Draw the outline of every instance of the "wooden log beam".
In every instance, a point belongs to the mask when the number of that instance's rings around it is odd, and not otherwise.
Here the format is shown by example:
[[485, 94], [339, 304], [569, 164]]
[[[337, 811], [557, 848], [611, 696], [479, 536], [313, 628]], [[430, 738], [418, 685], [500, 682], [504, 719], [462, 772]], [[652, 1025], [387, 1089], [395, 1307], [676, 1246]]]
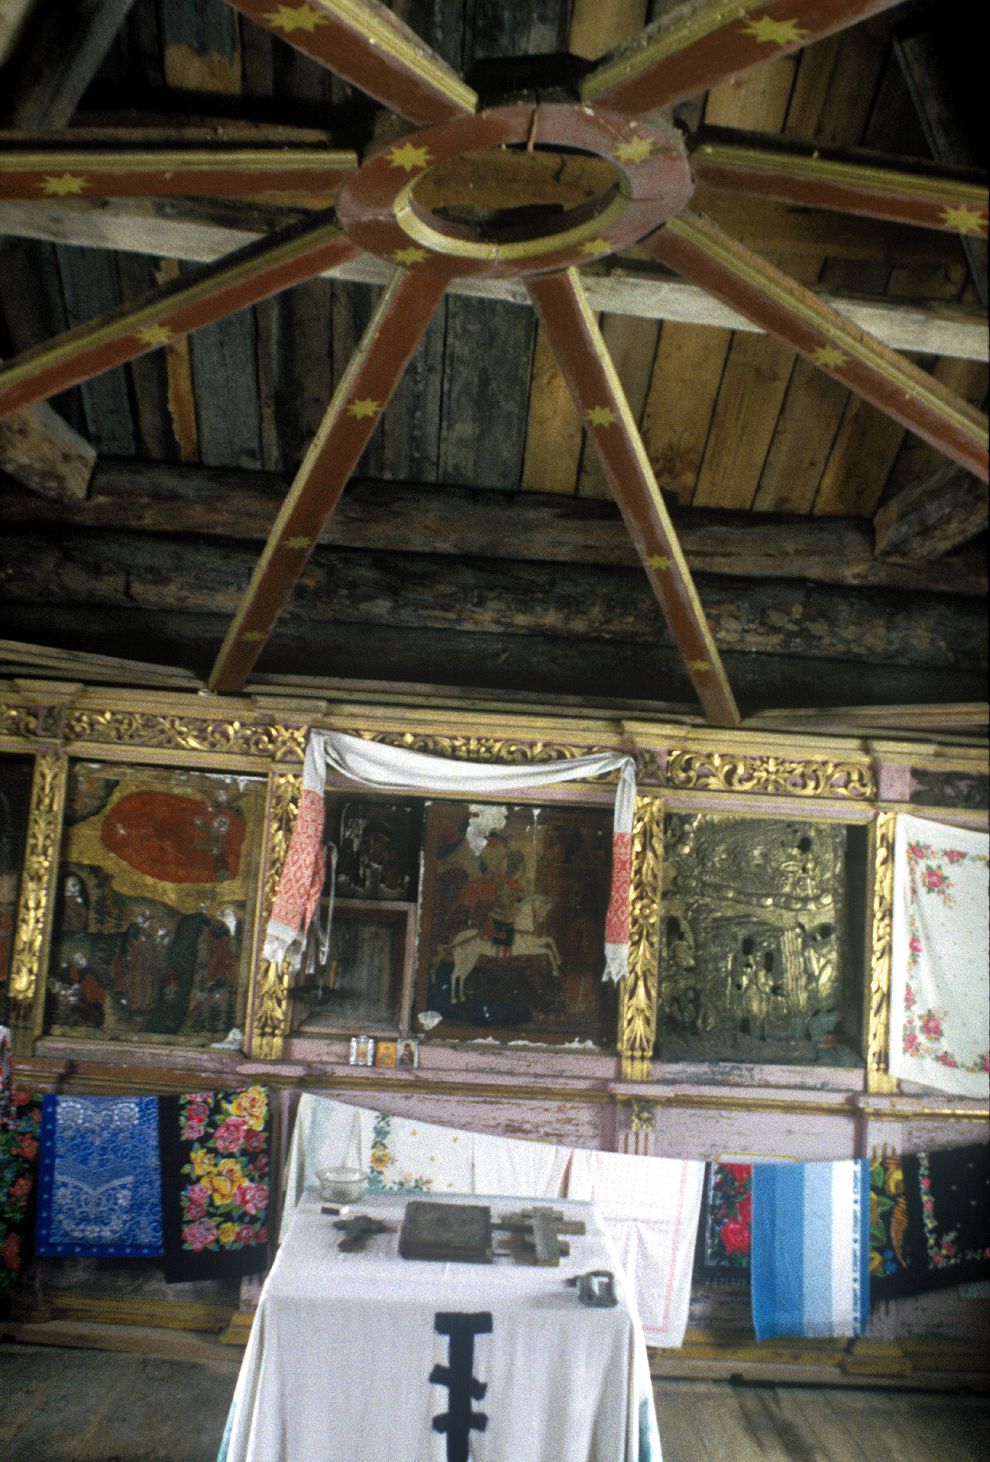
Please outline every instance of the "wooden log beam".
[[85, 498], [96, 459], [95, 449], [45, 402], [0, 419], [0, 471], [37, 494], [57, 501], [70, 502]]
[[[450, 630], [466, 636], [495, 634], [593, 640], [614, 645], [670, 643], [670, 634], [641, 571], [562, 563], [533, 565], [481, 558], [459, 562], [437, 556], [317, 548], [311, 557], [283, 614], [311, 625], [314, 643], [332, 640], [342, 624], [418, 630]], [[882, 590], [849, 591], [790, 580], [771, 582], [698, 576], [698, 592], [720, 652], [966, 669], [985, 666], [987, 650], [983, 601]], [[256, 556], [252, 548], [165, 537], [151, 539], [127, 532], [73, 533], [58, 538], [20, 529], [6, 532], [0, 550], [0, 602], [5, 614], [17, 603], [69, 607], [84, 619], [96, 608], [144, 609], [159, 613], [233, 613], [250, 577]], [[106, 653], [131, 654], [108, 643]]]
[[874, 517], [875, 551], [880, 559], [895, 557], [924, 561], [938, 560], [986, 529], [988, 524], [988, 490], [986, 485], [952, 463], [942, 463], [926, 476], [912, 483], [880, 508]]
[[48, 0], [47, 4], [37, 5], [27, 24], [11, 66], [17, 66], [0, 112], [3, 126], [27, 129], [63, 127], [71, 118], [109, 49], [134, 0]]
[[[330, 694], [337, 679], [360, 683], [366, 699], [374, 698], [376, 685], [400, 683], [436, 697], [438, 686], [483, 688], [501, 701], [518, 694], [583, 702], [622, 702], [621, 708], [670, 712], [692, 718], [697, 714], [694, 694], [675, 649], [658, 641], [630, 643], [495, 632], [466, 635], [452, 629], [426, 630], [397, 626], [338, 624], [328, 637], [325, 624], [284, 616], [247, 690], [269, 694], [288, 677], [305, 677], [308, 685], [323, 679]], [[846, 661], [775, 654], [757, 655], [727, 651], [724, 657], [742, 711], [747, 717], [763, 709], [916, 703], [920, 698], [933, 705], [976, 701], [986, 697], [985, 676], [971, 669]], [[59, 606], [10, 604], [2, 609], [6, 630], [22, 639], [99, 653], [112, 643], [121, 655], [146, 660], [152, 643], [161, 659], [204, 675], [228, 621], [222, 615], [161, 610], [87, 608], [85, 615]]]
[[[632, 568], [639, 562], [617, 508], [607, 500], [358, 479], [351, 482], [319, 534], [319, 544], [341, 548]], [[977, 545], [932, 564], [876, 559], [872, 527], [867, 521], [674, 508], [670, 513], [692, 572], [748, 578], [801, 579], [828, 584], [974, 596], [988, 593], [987, 557]], [[287, 491], [288, 481], [278, 474], [174, 464], [103, 460], [97, 465], [86, 502], [54, 504], [11, 487], [0, 494], [0, 525], [59, 525], [111, 530], [126, 521], [132, 531], [154, 535], [187, 534], [202, 538], [229, 538], [235, 524], [237, 539], [246, 543], [264, 541]]]
[[[0, 202], [0, 234], [209, 263], [259, 238], [286, 215], [242, 206], [180, 204], [173, 199], [140, 204], [132, 200], [109, 200], [101, 204], [46, 202]], [[761, 333], [760, 327], [695, 285], [687, 284], [634, 259], [619, 259], [581, 277], [592, 308], [601, 312]], [[918, 353], [979, 360], [990, 357], [984, 312], [942, 302], [894, 304], [889, 301], [822, 294], [818, 297], [892, 348]], [[527, 291], [519, 281], [473, 277], [452, 280], [448, 293], [529, 305]], [[332, 272], [335, 279], [384, 286], [392, 273], [387, 263], [364, 255]], [[826, 247], [819, 229], [812, 242], [817, 255]], [[735, 222], [712, 210], [735, 233]], [[919, 230], [903, 230], [920, 238], [927, 237]], [[793, 239], [781, 246], [793, 252]]]

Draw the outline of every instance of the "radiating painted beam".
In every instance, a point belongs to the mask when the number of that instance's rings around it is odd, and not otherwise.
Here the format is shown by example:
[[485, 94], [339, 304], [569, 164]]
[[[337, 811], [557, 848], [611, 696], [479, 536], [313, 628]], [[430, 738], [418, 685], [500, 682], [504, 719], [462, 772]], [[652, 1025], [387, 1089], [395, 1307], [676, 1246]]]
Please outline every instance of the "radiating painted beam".
[[739, 716], [716, 645], [627, 399], [576, 271], [531, 277], [527, 287], [602, 465], [637, 552], [710, 722], [721, 725], [737, 725]]
[[717, 138], [701, 135], [691, 152], [691, 168], [697, 182], [703, 186], [927, 228], [967, 236], [987, 236], [988, 196], [986, 182], [958, 173], [878, 159], [865, 152], [844, 155], [807, 143], [753, 135], [737, 140], [724, 133]]
[[444, 293], [445, 281], [435, 274], [397, 271], [384, 293], [347, 368], [336, 389], [326, 415], [306, 453], [269, 536], [244, 597], [218, 655], [209, 682], [211, 690], [228, 693], [242, 689], [318, 539], [321, 530], [345, 486]]
[[151, 292], [142, 298], [66, 332], [12, 360], [0, 370], [0, 417], [66, 389], [311, 277], [352, 257], [357, 250], [329, 214], [320, 214], [315, 221], [297, 225]]
[[977, 475], [987, 481], [987, 417], [934, 378], [857, 327], [800, 284], [701, 217], [686, 212], [654, 235], [647, 245], [657, 258], [777, 336], [814, 364]]
[[803, 47], [891, 7], [896, 0], [754, 0], [692, 0], [676, 6], [634, 38], [617, 48], [581, 82], [581, 98], [634, 115], [676, 103], [742, 74], [765, 61]]
[[0, 146], [0, 199], [105, 198], [181, 196], [222, 197], [278, 193], [335, 195], [340, 183], [357, 168], [356, 153], [311, 147], [255, 148], [240, 146], [138, 148], [114, 145], [110, 137], [104, 145], [72, 146], [71, 133], [61, 146]]
[[287, 3], [275, 3], [271, 0], [228, 0], [229, 4], [266, 29], [404, 117], [423, 125], [473, 113], [478, 95], [380, 0], [291, 0]]

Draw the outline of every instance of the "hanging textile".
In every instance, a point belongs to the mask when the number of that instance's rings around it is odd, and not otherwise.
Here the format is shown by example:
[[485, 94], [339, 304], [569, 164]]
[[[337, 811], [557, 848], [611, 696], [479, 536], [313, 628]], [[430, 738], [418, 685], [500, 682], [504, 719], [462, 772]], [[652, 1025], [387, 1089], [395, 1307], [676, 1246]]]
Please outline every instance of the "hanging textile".
[[688, 1318], [692, 1271], [705, 1167], [702, 1162], [576, 1149], [572, 1153], [566, 1196], [594, 1201], [618, 1250], [629, 1289], [633, 1294], [648, 1344], [664, 1347], [682, 1346]]
[[990, 1279], [990, 1165], [987, 1148], [981, 1144], [905, 1156], [902, 1162], [907, 1209], [911, 1288], [908, 1292], [921, 1292]]
[[473, 1192], [473, 1156], [474, 1134], [468, 1131], [361, 1108], [360, 1122], [362, 1160], [369, 1193], [423, 1193], [440, 1197], [449, 1194], [464, 1194]]
[[237, 1276], [262, 1272], [267, 1266], [269, 1187], [269, 1101], [266, 1087], [253, 1086], [241, 1091], [208, 1091], [160, 1098], [162, 1215], [164, 1235], [164, 1267], [166, 1282]]
[[36, 1248], [39, 1256], [148, 1257], [162, 1254], [162, 1226], [158, 1134], [158, 1099], [154, 1097], [90, 1097], [46, 1095], [43, 1102]]
[[0, 1301], [11, 1290], [29, 1257], [33, 1200], [36, 1184], [42, 1113], [41, 1097], [13, 1090], [6, 1125], [0, 1125]]
[[988, 859], [990, 839], [984, 834], [904, 816], [897, 818], [894, 859], [894, 891], [891, 968], [889, 1072], [896, 1077], [958, 1095], [985, 1099], [990, 1091], [990, 1044], [987, 1015], [990, 993], [988, 962]]
[[864, 1333], [869, 1313], [870, 1204], [868, 1163], [854, 1160], [837, 1162], [754, 1164], [752, 1195], [752, 1313], [758, 1340], [776, 1336], [853, 1337]]
[[325, 1167], [362, 1168], [360, 1114], [362, 1109], [330, 1098], [305, 1092], [300, 1096], [285, 1166], [284, 1190], [279, 1237], [281, 1243], [297, 1205], [305, 1189], [318, 1187], [317, 1171]]
[[325, 790], [328, 766], [357, 783], [386, 790], [478, 794], [486, 798], [619, 771], [613, 828], [611, 895], [606, 923], [605, 976], [617, 982], [627, 973], [632, 826], [636, 792], [634, 760], [626, 753], [595, 753], [562, 761], [523, 765], [492, 765], [431, 756], [334, 732], [312, 731], [307, 742], [301, 799], [265, 938], [264, 958], [278, 962], [287, 960], [298, 968], [323, 888], [326, 872], [324, 848]]
[[572, 1150], [551, 1143], [476, 1133], [474, 1137], [474, 1191], [479, 1194], [547, 1199], [564, 1197], [567, 1171]]
[[13, 1087], [12, 1042], [11, 1032], [7, 1026], [0, 1024], [0, 1131], [13, 1119], [13, 1101], [12, 1097]]
[[918, 1292], [912, 1269], [912, 1253], [903, 1162], [899, 1154], [886, 1152], [870, 1161], [870, 1304]]
[[706, 1165], [694, 1274], [700, 1281], [720, 1287], [744, 1288], [748, 1286], [750, 1273], [752, 1168], [750, 1164], [713, 1162]]

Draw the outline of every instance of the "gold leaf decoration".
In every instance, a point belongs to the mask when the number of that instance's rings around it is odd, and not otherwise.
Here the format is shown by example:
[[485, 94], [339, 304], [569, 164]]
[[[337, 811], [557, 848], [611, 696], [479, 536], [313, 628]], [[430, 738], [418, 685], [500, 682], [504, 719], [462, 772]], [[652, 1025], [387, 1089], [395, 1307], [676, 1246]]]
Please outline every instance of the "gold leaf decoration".
[[763, 754], [744, 754], [726, 755], [721, 753], [675, 750], [670, 753], [667, 763], [667, 782], [677, 788], [769, 795], [842, 798], [864, 800], [876, 796], [875, 776], [870, 766], [861, 762], [824, 760], [794, 760]]

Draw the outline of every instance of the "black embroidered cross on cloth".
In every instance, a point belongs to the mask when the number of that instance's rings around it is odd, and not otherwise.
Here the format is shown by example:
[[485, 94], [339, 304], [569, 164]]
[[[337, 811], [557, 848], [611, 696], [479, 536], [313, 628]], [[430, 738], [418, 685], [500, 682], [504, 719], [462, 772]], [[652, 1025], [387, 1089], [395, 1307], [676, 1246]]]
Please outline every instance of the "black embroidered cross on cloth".
[[908, 1222], [909, 1265], [912, 1283], [910, 1292], [916, 1293], [990, 1279], [990, 1162], [987, 1148], [981, 1144], [905, 1156], [902, 1160]]
[[165, 1278], [167, 1282], [242, 1276], [263, 1271], [267, 1264], [270, 1111], [267, 1087], [253, 1086], [241, 1091], [209, 1091], [160, 1098], [159, 1114]]

